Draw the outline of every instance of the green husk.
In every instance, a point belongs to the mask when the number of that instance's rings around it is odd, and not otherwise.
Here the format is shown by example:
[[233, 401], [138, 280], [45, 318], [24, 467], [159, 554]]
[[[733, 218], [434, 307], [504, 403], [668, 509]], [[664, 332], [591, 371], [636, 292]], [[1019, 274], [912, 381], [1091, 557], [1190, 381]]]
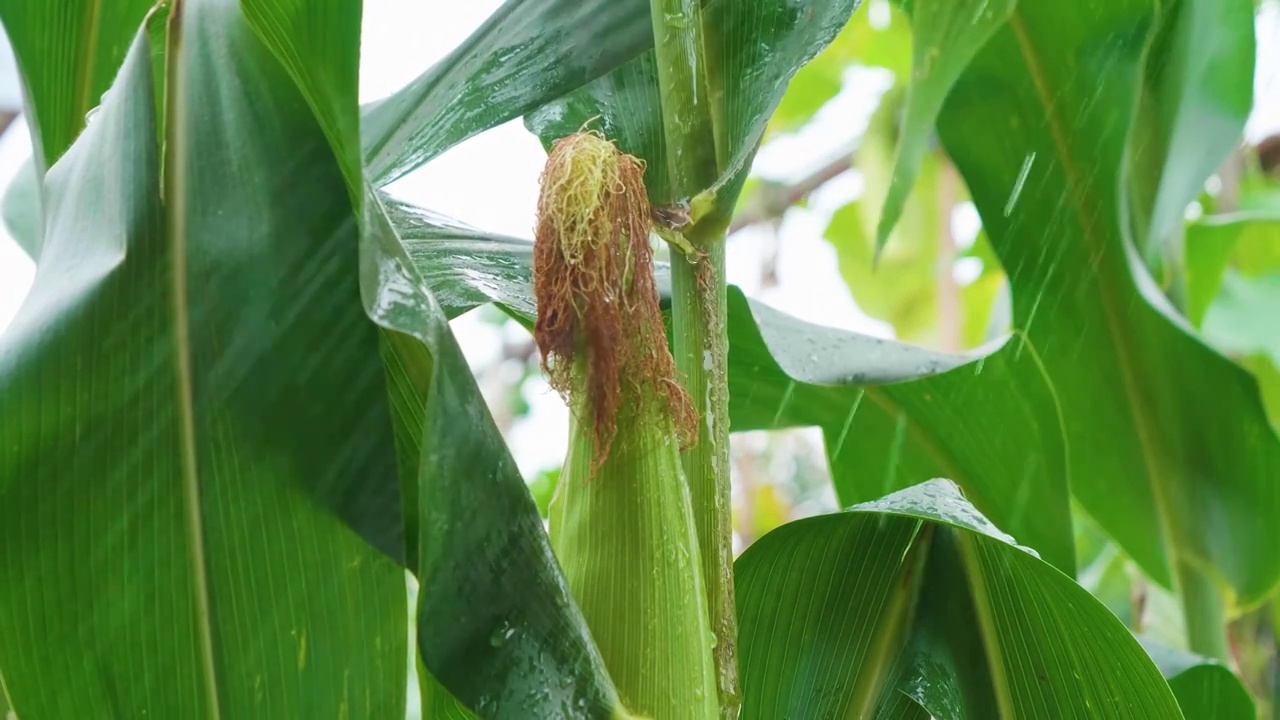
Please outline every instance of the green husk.
[[712, 633], [706, 604], [696, 528], [680, 458], [681, 440], [695, 436], [696, 412], [677, 381], [663, 326], [652, 269], [651, 213], [643, 184], [643, 164], [596, 133], [577, 133], [554, 144], [544, 172], [534, 259], [535, 292], [540, 310], [534, 331], [552, 386], [564, 394], [572, 410], [570, 446], [550, 511], [552, 545], [623, 703], [630, 712], [660, 720], [712, 720], [719, 716]]
[[572, 419], [570, 449], [550, 512], [552, 545], [625, 706], [635, 712], [653, 718], [715, 718], [719, 715], [713, 655], [714, 638], [705, 605], [702, 575], [689, 495], [684, 479], [674, 425], [653, 403], [639, 403], [639, 407], [623, 405], [611, 454], [593, 473], [594, 446], [590, 427]]

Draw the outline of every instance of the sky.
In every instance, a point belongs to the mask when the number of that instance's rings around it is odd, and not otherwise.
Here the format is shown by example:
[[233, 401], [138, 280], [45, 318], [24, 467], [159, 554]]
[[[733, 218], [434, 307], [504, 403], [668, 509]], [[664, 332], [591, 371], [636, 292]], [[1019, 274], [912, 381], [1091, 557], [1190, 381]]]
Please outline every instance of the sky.
[[[729, 241], [727, 278], [749, 294], [811, 322], [882, 336], [892, 335], [890, 328], [859, 311], [838, 272], [835, 252], [822, 236], [832, 212], [861, 193], [861, 179], [854, 173], [847, 173], [814, 193], [806, 207], [790, 210], [777, 229], [759, 226], [739, 232]], [[531, 238], [541, 168], [546, 154], [518, 120], [471, 139], [390, 186], [389, 191], [401, 198], [493, 232]], [[500, 4], [500, 0], [471, 0], [465, 3], [430, 3], [419, 0], [365, 0], [360, 81], [361, 102], [379, 99], [403, 86], [455, 47]], [[799, 133], [779, 139], [762, 149], [753, 168], [758, 175], [777, 180], [795, 179], [826, 161], [831, 150], [848, 145], [861, 133], [886, 82], [882, 74], [857, 69], [846, 76], [844, 90]], [[543, 382], [525, 384], [531, 415], [514, 427], [508, 440], [525, 476], [560, 464], [567, 440], [567, 410]], [[1280, 129], [1280, 2], [1271, 1], [1258, 22], [1260, 55], [1255, 93], [1257, 106], [1245, 134], [1253, 141]], [[17, 311], [34, 275], [34, 266], [0, 226], [0, 333]], [[488, 365], [501, 351], [503, 331], [468, 314], [452, 325], [472, 365]], [[6, 186], [31, 151], [28, 132], [21, 116], [0, 139], [0, 187]], [[17, 107], [22, 97], [10, 51], [0, 46], [0, 107]], [[777, 286], [761, 290], [760, 266], [773, 244], [779, 245]], [[971, 206], [958, 208], [953, 224], [962, 242], [977, 232], [977, 217]]]

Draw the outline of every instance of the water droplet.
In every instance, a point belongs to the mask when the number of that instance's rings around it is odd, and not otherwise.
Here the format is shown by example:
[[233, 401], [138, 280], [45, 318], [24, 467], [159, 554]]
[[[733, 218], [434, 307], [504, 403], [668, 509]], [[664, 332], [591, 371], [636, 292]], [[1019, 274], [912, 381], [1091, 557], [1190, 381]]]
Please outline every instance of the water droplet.
[[1036, 153], [1032, 152], [1025, 156], [1023, 163], [1012, 190], [1004, 208], [1004, 216], [1009, 217], [1021, 194], [1025, 183], [1036, 157]]

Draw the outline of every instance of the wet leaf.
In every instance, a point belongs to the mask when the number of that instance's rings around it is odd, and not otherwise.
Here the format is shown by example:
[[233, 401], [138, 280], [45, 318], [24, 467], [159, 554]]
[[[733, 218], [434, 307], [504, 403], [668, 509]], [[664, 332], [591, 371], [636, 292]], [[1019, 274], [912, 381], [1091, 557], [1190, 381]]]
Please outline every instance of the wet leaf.
[[[706, 56], [714, 65], [706, 74], [724, 85], [710, 88], [707, 100], [714, 118], [720, 176], [716, 184], [716, 207], [726, 221], [734, 206], [772, 112], [781, 100], [788, 82], [798, 69], [832, 42], [858, 4], [858, 0], [820, 0], [803, 4], [782, 0], [764, 0], [749, 3], [731, 2], [708, 3], [701, 9]], [[670, 189], [654, 54], [651, 50], [606, 75], [526, 116], [526, 124], [546, 146], [595, 118], [599, 128], [624, 151], [647, 161], [646, 179], [654, 205], [670, 204], [678, 200]]]
[[[894, 692], [903, 693], [941, 720], [983, 717], [1065, 717], [1120, 718], [1178, 717], [1174, 696], [1141, 646], [1102, 605], [1065, 575], [1015, 545], [965, 501], [950, 482], [934, 480], [841, 513], [792, 522], [758, 540], [735, 563], [745, 717], [794, 717], [859, 716], [869, 697], [898, 705]], [[867, 615], [880, 619], [870, 626]]]
[[[1119, 202], [1139, 202], [1142, 197], [1126, 194], [1134, 182], [1162, 182], [1166, 168], [1125, 164], [1129, 138], [1156, 131], [1149, 115], [1133, 113], [1134, 101], [1158, 82], [1178, 82], [1178, 74], [1152, 76], [1147, 42], [1157, 21], [1153, 2], [1125, 0], [1086, 14], [1069, 5], [1024, 2], [962, 72], [938, 119], [942, 141], [968, 183], [992, 243], [1008, 273], [1014, 301], [1014, 327], [1036, 346], [1058, 391], [1072, 457], [1072, 490], [1088, 511], [1157, 582], [1173, 588], [1176, 574], [1220, 576], [1244, 604], [1264, 597], [1280, 578], [1280, 549], [1267, 538], [1280, 509], [1280, 444], [1266, 421], [1254, 384], [1247, 374], [1200, 342], [1173, 312], [1133, 254], [1134, 237]], [[1221, 42], [1251, 42], [1228, 33]]]
[[394, 95], [365, 107], [362, 114], [363, 153], [369, 180], [379, 186], [386, 185], [465, 139], [520, 116], [579, 87], [653, 47], [649, 3], [643, 0], [507, 0], [482, 26], [449, 55]]
[[[46, 176], [44, 251], [31, 294], [0, 343], [0, 579], [0, 665], [15, 708], [24, 717], [398, 716], [404, 714], [406, 641], [404, 571], [342, 524], [379, 514], [384, 549], [395, 550], [398, 524], [383, 511], [396, 506], [394, 457], [379, 364], [371, 353], [316, 351], [337, 336], [346, 348], [372, 347], [376, 337], [358, 304], [352, 225], [342, 203], [317, 203], [315, 198], [346, 197], [341, 177], [306, 104], [239, 15], [238, 5], [187, 1], [180, 50], [175, 52], [163, 175], [147, 35], [140, 35], [103, 109]], [[215, 97], [221, 113], [202, 111]]]

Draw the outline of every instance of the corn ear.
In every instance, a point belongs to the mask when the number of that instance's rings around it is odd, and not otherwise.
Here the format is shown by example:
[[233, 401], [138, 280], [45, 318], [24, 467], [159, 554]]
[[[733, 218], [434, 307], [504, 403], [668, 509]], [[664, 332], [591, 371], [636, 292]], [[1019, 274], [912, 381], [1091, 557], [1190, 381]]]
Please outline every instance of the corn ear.
[[572, 410], [570, 447], [551, 510], [551, 543], [627, 711], [658, 720], [715, 720], [719, 715], [711, 626], [706, 606], [696, 530], [679, 454], [682, 441], [696, 436], [696, 412], [677, 380], [660, 313], [649, 242], [652, 213], [643, 183], [643, 162], [622, 153], [599, 133], [581, 132], [554, 143], [543, 174], [534, 255], [534, 280], [538, 311], [534, 332], [551, 385], [565, 396]]
[[712, 631], [707, 611], [691, 505], [679, 457], [679, 447], [671, 420], [651, 410], [621, 411], [611, 453], [593, 473], [594, 442], [589, 428], [573, 420], [570, 449], [550, 511], [552, 545], [623, 702], [633, 712], [653, 718], [718, 718]]

